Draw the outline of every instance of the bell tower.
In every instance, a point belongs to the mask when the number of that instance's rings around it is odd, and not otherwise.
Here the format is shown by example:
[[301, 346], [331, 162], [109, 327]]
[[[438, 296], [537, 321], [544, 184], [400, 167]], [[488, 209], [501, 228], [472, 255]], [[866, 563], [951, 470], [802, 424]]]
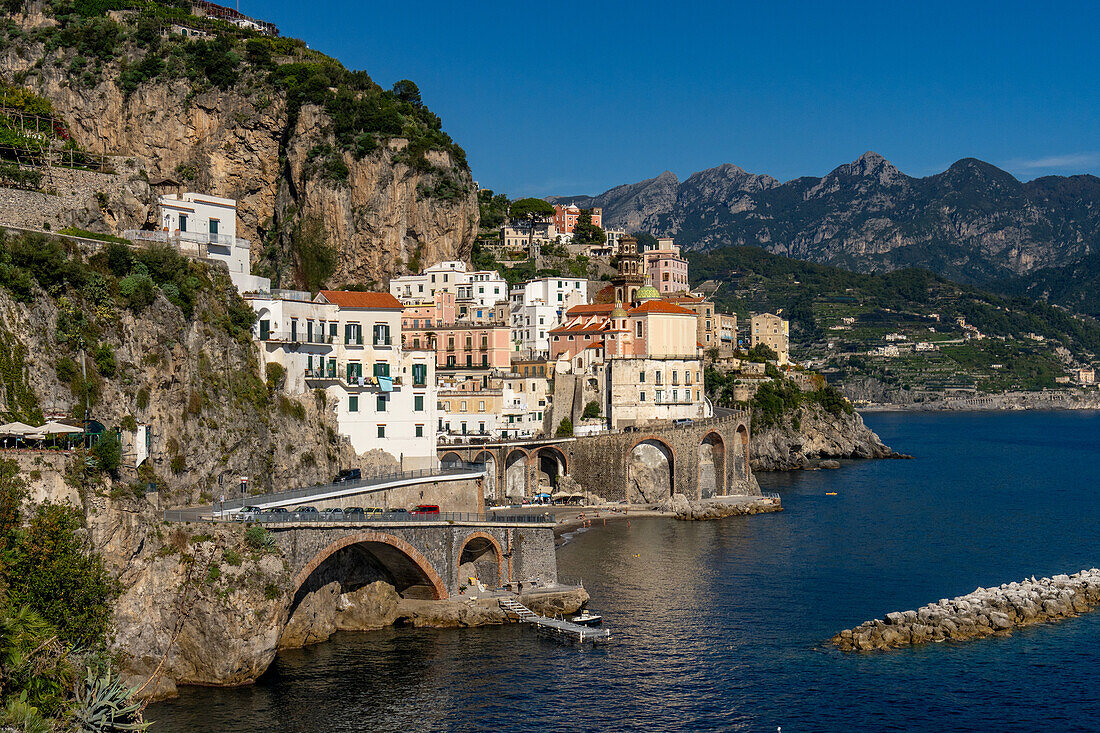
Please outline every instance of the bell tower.
[[636, 294], [639, 288], [646, 284], [647, 278], [644, 270], [643, 257], [638, 251], [638, 242], [633, 236], [623, 236], [620, 241], [620, 251], [618, 265], [618, 274], [610, 280], [615, 290], [614, 301], [629, 305], [634, 303]]

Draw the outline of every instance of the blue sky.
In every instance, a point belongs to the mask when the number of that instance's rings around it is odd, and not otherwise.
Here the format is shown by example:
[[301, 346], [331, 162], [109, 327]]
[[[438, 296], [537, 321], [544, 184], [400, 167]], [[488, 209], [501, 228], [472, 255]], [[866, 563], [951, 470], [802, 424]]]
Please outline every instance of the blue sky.
[[465, 150], [479, 184], [514, 196], [595, 193], [670, 170], [681, 176], [726, 162], [785, 180], [803, 175], [821, 175], [869, 150], [879, 152], [909, 175], [928, 176], [969, 155], [999, 165], [1025, 180], [1046, 174], [1100, 173], [1100, 47], [1095, 34], [1100, 24], [1100, 4], [913, 2], [628, 2], [390, 2], [241, 0], [241, 11], [274, 21], [283, 32], [368, 73], [384, 87], [406, 77], [418, 83], [426, 104], [443, 118], [444, 127]]

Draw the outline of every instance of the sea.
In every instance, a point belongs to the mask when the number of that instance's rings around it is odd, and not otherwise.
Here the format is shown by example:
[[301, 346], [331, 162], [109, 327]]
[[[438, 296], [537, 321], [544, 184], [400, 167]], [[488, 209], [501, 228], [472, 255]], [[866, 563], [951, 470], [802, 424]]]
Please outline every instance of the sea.
[[869, 413], [864, 419], [894, 450], [913, 455], [913, 460], [845, 461], [840, 469], [757, 475], [763, 488], [781, 494], [784, 512], [706, 522], [637, 518], [575, 533], [559, 551], [559, 576], [582, 583], [613, 634], [613, 643], [596, 649], [544, 639], [522, 625], [458, 630], [397, 630], [339, 634], [324, 644], [280, 654], [256, 685], [232, 689], [182, 688], [179, 697], [147, 708], [153, 731], [772, 731], [1100, 731], [1100, 612], [1016, 631], [1011, 636], [869, 653], [841, 653], [826, 644], [829, 636], [866, 620], [1025, 577], [1068, 573], [1100, 565], [1100, 497], [1096, 468], [1100, 452], [1100, 412], [1073, 412]]

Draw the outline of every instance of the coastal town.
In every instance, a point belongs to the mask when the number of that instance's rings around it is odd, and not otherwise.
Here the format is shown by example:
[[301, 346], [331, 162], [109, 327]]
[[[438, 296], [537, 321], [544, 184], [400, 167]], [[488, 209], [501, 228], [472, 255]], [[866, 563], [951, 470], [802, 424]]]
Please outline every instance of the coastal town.
[[[739, 334], [736, 315], [718, 312], [712, 300], [691, 291], [688, 264], [672, 238], [660, 238], [648, 249], [623, 232], [611, 232], [611, 245], [572, 245], [575, 225], [584, 213], [599, 230], [600, 211], [582, 212], [574, 206], [555, 206], [552, 216], [526, 227], [511, 220], [500, 229], [500, 247], [509, 255], [522, 248], [535, 263], [548, 246], [577, 247], [616, 274], [600, 280], [561, 275], [540, 277], [510, 285], [496, 270], [474, 270], [461, 260], [433, 263], [414, 274], [392, 277], [387, 292], [321, 290], [316, 293], [271, 288], [269, 280], [250, 274], [249, 241], [236, 236], [235, 201], [199, 193], [181, 192], [159, 197], [159, 227], [125, 233], [137, 244], [161, 242], [178, 248], [181, 253], [225, 264], [235, 286], [257, 314], [252, 332], [268, 374], [278, 370], [286, 394], [305, 395], [321, 389], [335, 414], [338, 428], [358, 454], [378, 449], [392, 457], [403, 470], [436, 467], [441, 446], [551, 436], [566, 437], [684, 423], [715, 416], [714, 406], [704, 391], [703, 369], [708, 366], [738, 377], [737, 400], [748, 401], [772, 364], [809, 383], [790, 363], [788, 322], [773, 313], [754, 314]], [[521, 501], [558, 488], [545, 474], [539, 484], [512, 498]]]
[[[908, 730], [1081, 727], [1094, 717], [1090, 612], [1100, 608], [1091, 459], [1100, 443], [1099, 157], [1091, 153], [1095, 8], [1003, 13], [992, 27], [966, 8], [699, 5], [686, 11], [601, 5], [544, 44], [545, 9], [446, 4], [223, 5], [209, 0], [7, 0], [0, 16], [0, 647], [0, 733], [304, 730]], [[873, 42], [833, 44], [856, 28]]]

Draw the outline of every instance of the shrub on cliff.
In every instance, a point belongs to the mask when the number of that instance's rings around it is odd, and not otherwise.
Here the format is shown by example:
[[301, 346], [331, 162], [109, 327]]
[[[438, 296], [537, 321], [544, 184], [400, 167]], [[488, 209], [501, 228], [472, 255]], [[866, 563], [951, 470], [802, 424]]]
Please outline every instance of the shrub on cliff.
[[59, 638], [64, 642], [90, 649], [99, 649], [105, 646], [111, 618], [110, 602], [116, 591], [99, 557], [91, 552], [84, 538], [82, 516], [73, 507], [45, 502], [37, 507], [26, 529], [21, 532], [10, 562], [4, 565], [3, 579], [8, 588], [11, 601], [16, 605], [28, 605], [57, 629]]
[[556, 437], [572, 437], [574, 433], [574, 429], [573, 424], [570, 418], [563, 418], [556, 431]]

